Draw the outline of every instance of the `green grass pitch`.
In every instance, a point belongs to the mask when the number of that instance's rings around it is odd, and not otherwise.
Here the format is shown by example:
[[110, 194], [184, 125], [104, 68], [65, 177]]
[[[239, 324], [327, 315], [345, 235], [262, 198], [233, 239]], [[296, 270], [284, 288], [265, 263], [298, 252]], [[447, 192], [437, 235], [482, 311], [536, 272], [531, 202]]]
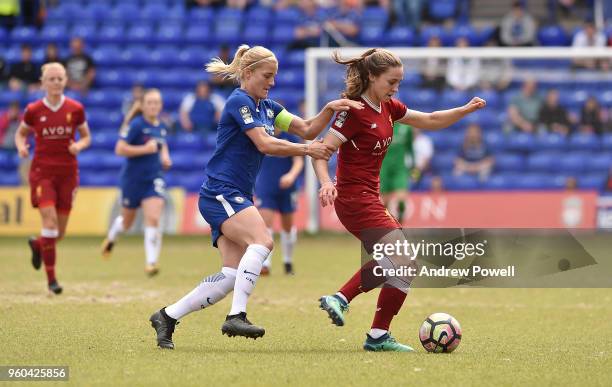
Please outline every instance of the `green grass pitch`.
[[[296, 277], [284, 277], [278, 252], [274, 257], [272, 275], [259, 281], [249, 304], [249, 319], [266, 328], [266, 336], [256, 341], [222, 336], [220, 329], [232, 297], [210, 308], [187, 316], [175, 330], [176, 351], [158, 350], [147, 318], [153, 311], [178, 299], [208, 274], [218, 271], [220, 259], [206, 237], [165, 237], [159, 277], [145, 278], [142, 237], [122, 238], [108, 262], [99, 257], [99, 238], [67, 238], [58, 247], [58, 277], [65, 293], [58, 297], [47, 296], [43, 269], [38, 273], [31, 268], [25, 238], [0, 238], [0, 343], [0, 365], [70, 365], [70, 385], [88, 386], [211, 385], [372, 386], [376, 385], [453, 386], [579, 385], [584, 386], [612, 386], [612, 289], [414, 289], [390, 329], [396, 338], [417, 348], [416, 354], [365, 353], [361, 348], [373, 314], [377, 291], [356, 298], [343, 328], [332, 326], [326, 315], [318, 309], [317, 297], [336, 290], [359, 265], [359, 244], [349, 236], [325, 235], [315, 237], [303, 236], [298, 242], [295, 259]], [[463, 327], [463, 342], [453, 354], [426, 354], [418, 340], [418, 326], [428, 314], [440, 311], [454, 315]]]

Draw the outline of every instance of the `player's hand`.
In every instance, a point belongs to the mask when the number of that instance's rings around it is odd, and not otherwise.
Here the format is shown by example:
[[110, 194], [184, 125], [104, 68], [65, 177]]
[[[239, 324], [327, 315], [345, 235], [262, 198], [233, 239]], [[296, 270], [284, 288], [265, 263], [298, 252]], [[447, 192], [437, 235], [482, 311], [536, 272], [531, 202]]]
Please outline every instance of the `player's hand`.
[[340, 111], [344, 111], [352, 109], [360, 110], [364, 108], [364, 104], [362, 102], [348, 99], [340, 99], [329, 102], [326, 107], [336, 112]]
[[150, 154], [157, 153], [159, 149], [158, 142], [154, 139], [149, 139], [143, 146], [145, 147], [147, 154]]
[[307, 145], [307, 155], [315, 159], [321, 159], [328, 160], [334, 152], [336, 150], [331, 146], [323, 143], [321, 139], [319, 139], [314, 141]]
[[27, 143], [25, 143], [24, 146], [20, 147], [17, 148], [19, 157], [24, 158], [30, 157], [29, 156], [29, 149], [30, 145]]
[[73, 141], [70, 142], [68, 149], [69, 151], [72, 155], [77, 156], [81, 151], [82, 150], [79, 144]]
[[295, 181], [295, 177], [292, 174], [288, 173], [283, 175], [282, 175], [279, 181], [279, 187], [282, 189], [286, 189], [292, 186]]
[[333, 205], [334, 202], [337, 196], [337, 190], [335, 186], [332, 182], [325, 182], [321, 187], [319, 191], [319, 196], [322, 207], [326, 207], [328, 205]]
[[161, 164], [163, 169], [166, 170], [170, 169], [172, 165], [172, 161], [170, 157], [166, 157], [162, 156], [161, 159]]
[[468, 114], [480, 109], [484, 108], [486, 106], [486, 102], [485, 100], [478, 97], [474, 97], [471, 101], [464, 105], [464, 108]]

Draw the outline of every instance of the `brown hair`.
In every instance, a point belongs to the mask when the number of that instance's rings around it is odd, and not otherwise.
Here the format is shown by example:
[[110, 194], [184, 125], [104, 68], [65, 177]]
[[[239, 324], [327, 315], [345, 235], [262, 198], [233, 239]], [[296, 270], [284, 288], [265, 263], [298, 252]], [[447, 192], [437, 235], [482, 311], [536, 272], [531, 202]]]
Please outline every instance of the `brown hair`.
[[265, 62], [273, 62], [278, 65], [277, 59], [273, 52], [262, 46], [257, 46], [251, 47], [247, 45], [241, 45], [237, 50], [231, 63], [227, 64], [222, 61], [219, 57], [215, 58], [206, 65], [206, 71], [220, 76], [224, 79], [231, 79], [238, 82], [241, 78], [244, 71], [248, 68], [256, 68]]
[[345, 81], [346, 88], [342, 95], [343, 98], [358, 99], [362, 93], [366, 91], [370, 83], [369, 76], [372, 75], [376, 77], [382, 74], [390, 68], [403, 66], [401, 60], [389, 50], [378, 48], [366, 50], [361, 56], [348, 59], [341, 59], [339, 51], [335, 51], [332, 56], [333, 60], [337, 63], [347, 66]]
[[156, 88], [150, 88], [145, 90], [141, 98], [133, 101], [132, 105], [129, 110], [125, 116], [123, 121], [121, 125], [122, 128], [128, 125], [132, 119], [134, 119], [137, 115], [142, 114], [142, 106], [144, 99], [148, 94], [155, 93], [159, 94], [161, 100], [161, 91]]

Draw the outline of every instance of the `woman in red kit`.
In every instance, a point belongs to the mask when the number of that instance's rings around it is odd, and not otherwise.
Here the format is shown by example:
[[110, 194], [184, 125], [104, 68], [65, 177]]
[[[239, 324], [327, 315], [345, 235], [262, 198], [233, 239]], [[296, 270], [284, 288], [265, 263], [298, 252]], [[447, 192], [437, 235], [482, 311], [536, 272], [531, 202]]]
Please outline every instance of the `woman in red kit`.
[[[346, 88], [342, 97], [364, 102], [365, 109], [344, 111], [337, 114], [330, 129], [324, 139], [324, 143], [339, 151], [336, 184], [330, 180], [326, 160], [314, 160], [313, 164], [321, 186], [320, 197], [322, 206], [333, 205], [342, 224], [361, 241], [368, 253], [372, 253], [375, 243], [393, 243], [405, 240], [400, 224], [387, 211], [381, 201], [379, 191], [379, 177], [381, 165], [393, 135], [393, 122], [398, 122], [422, 129], [438, 129], [448, 127], [468, 114], [484, 107], [485, 101], [476, 97], [463, 106], [447, 110], [425, 113], [409, 109], [394, 97], [403, 78], [403, 67], [399, 58], [390, 51], [382, 49], [370, 49], [358, 57], [346, 60], [341, 59], [336, 51], [334, 61], [346, 66]], [[372, 260], [367, 263], [333, 295], [324, 296], [320, 300], [320, 307], [327, 312], [333, 323], [339, 326], [344, 325], [344, 315], [352, 299], [361, 293], [382, 285], [373, 322], [364, 345], [364, 350], [408, 352], [414, 351], [410, 346], [398, 343], [389, 333], [389, 327], [392, 319], [399, 311], [405, 299], [410, 283], [410, 278], [394, 277], [377, 277], [373, 268], [379, 265], [383, 268], [395, 268], [398, 262], [398, 256], [384, 256], [377, 262]]]
[[[37, 271], [44, 261], [48, 282], [48, 289], [55, 294], [60, 294], [62, 289], [55, 276], [56, 242], [64, 236], [78, 183], [78, 174], [77, 155], [90, 145], [91, 140], [83, 106], [78, 102], [63, 95], [67, 80], [66, 70], [63, 65], [54, 61], [42, 66], [41, 86], [46, 92], [45, 97], [30, 104], [26, 107], [23, 120], [20, 125], [15, 136], [15, 142], [20, 157], [25, 158], [29, 156], [28, 136], [33, 132], [35, 141], [35, 150], [29, 176], [32, 206], [39, 209], [42, 220], [41, 236], [37, 238], [32, 237], [28, 242], [32, 252], [32, 264]], [[77, 130], [80, 136], [77, 142], [75, 137]]]

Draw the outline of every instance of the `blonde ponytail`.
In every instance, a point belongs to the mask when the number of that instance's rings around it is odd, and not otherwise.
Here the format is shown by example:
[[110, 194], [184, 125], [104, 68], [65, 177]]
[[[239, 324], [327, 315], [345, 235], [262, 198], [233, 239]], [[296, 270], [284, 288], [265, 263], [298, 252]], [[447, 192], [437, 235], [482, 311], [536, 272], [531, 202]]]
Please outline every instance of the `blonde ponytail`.
[[237, 50], [231, 63], [227, 64], [217, 57], [210, 61], [205, 67], [207, 72], [220, 76], [223, 79], [229, 79], [239, 82], [244, 70], [248, 68], [255, 69], [260, 64], [267, 61], [272, 62], [278, 65], [278, 62], [273, 52], [262, 46], [257, 46], [251, 47], [247, 45], [241, 45]]

